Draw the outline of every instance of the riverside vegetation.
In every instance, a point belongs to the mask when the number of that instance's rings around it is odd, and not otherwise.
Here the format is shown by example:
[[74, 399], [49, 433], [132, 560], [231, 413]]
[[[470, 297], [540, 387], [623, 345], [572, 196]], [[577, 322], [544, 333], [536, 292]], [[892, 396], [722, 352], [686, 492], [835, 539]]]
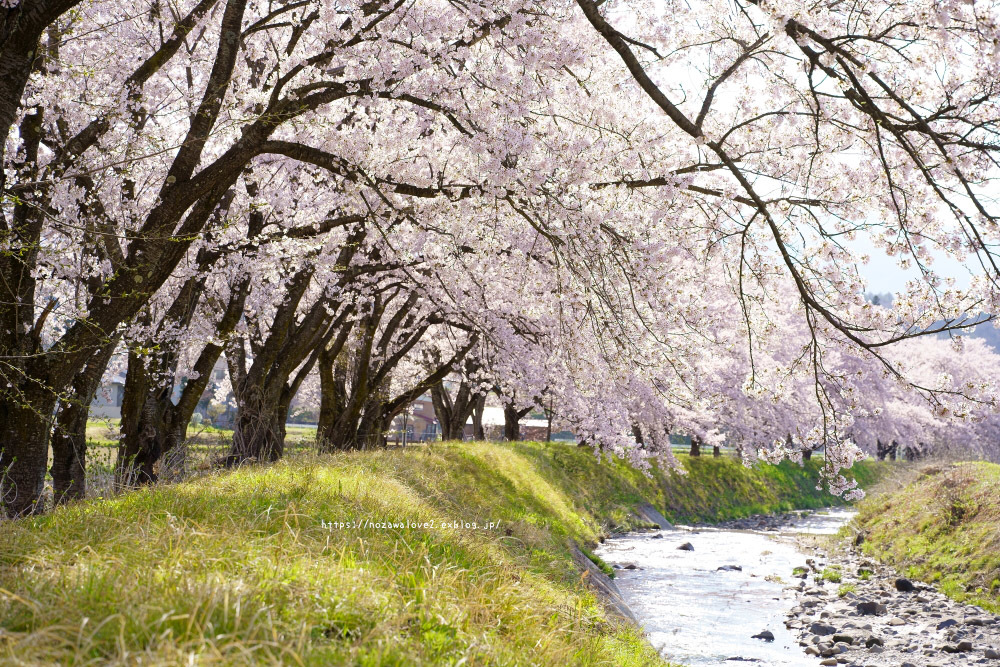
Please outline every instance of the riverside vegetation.
[[[589, 588], [571, 556], [572, 540], [588, 548], [610, 531], [647, 527], [632, 510], [647, 501], [675, 521], [709, 520], [830, 504], [836, 500], [816, 487], [819, 462], [745, 468], [730, 458], [685, 459], [688, 475], [653, 470], [649, 477], [619, 461], [600, 463], [590, 449], [558, 444], [445, 443], [400, 450], [294, 457], [270, 467], [246, 468], [59, 508], [48, 515], [0, 524], [0, 657], [5, 662], [121, 663], [174, 664], [191, 660], [207, 663], [283, 662], [291, 664], [510, 664], [656, 665], [664, 663], [633, 625], [617, 621]], [[330, 522], [364, 521], [435, 522], [434, 527], [405, 526], [389, 530], [331, 528]], [[871, 483], [886, 466], [865, 461], [852, 470], [862, 484]], [[444, 527], [442, 521], [475, 522], [479, 529]]]
[[976, 605], [995, 613], [1000, 613], [1000, 473], [1000, 466], [983, 462], [966, 462], [955, 464], [938, 464], [925, 466], [916, 473], [916, 478], [895, 491], [875, 495], [860, 504], [855, 526], [864, 534], [862, 549], [864, 553], [896, 568], [909, 577], [933, 584], [943, 593], [954, 600]]
[[814, 559], [792, 573], [799, 580], [795, 607], [790, 610], [787, 626], [798, 634], [807, 653], [820, 657], [822, 665], [859, 664], [875, 666], [951, 665], [1000, 661], [1000, 558], [1000, 533], [997, 529], [1000, 516], [1000, 466], [981, 462], [935, 464], [901, 470], [898, 479], [886, 480], [885, 487], [895, 487], [862, 501], [854, 524], [842, 532], [839, 543], [817, 544]]

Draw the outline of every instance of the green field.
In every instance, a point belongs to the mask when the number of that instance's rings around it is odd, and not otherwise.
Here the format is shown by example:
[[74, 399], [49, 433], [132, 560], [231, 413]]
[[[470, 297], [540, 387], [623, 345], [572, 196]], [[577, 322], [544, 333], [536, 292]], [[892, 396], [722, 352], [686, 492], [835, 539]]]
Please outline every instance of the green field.
[[[832, 499], [816, 490], [816, 466], [762, 466], [748, 471], [729, 459], [694, 459], [686, 476], [655, 471], [648, 477], [620, 462], [601, 464], [589, 449], [562, 444], [466, 442], [318, 457], [303, 454], [274, 466], [209, 474], [191, 481], [63, 507], [41, 517], [0, 524], [0, 661], [15, 663], [243, 664], [248, 663], [399, 665], [423, 664], [476, 665], [663, 665], [635, 627], [616, 621], [588, 588], [570, 556], [569, 540], [591, 547], [603, 534], [642, 525], [631, 509], [648, 500], [675, 520], [726, 518], [759, 511], [818, 506]], [[389, 528], [364, 526], [364, 520], [435, 524]], [[877, 464], [860, 464], [857, 471], [868, 480], [881, 471]], [[452, 525], [455, 521], [495, 526], [487, 530]]]

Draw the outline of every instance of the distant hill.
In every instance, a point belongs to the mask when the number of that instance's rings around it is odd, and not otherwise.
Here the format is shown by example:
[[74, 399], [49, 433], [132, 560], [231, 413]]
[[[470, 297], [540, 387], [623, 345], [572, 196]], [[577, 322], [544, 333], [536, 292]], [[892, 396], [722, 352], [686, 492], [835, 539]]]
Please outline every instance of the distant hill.
[[972, 333], [968, 334], [971, 338], [978, 338], [983, 340], [997, 352], [1000, 353], [1000, 329], [997, 329], [991, 322], [977, 326]]
[[[970, 332], [965, 332], [963, 335], [984, 340], [995, 351], [1000, 353], [1000, 330], [991, 323], [986, 323], [978, 326]], [[893, 302], [893, 295], [890, 293], [872, 293], [868, 292], [865, 296], [867, 300], [875, 305], [881, 305], [887, 307], [891, 307]], [[943, 322], [936, 322], [931, 328], [940, 326]], [[937, 334], [941, 338], [946, 338], [947, 334]]]

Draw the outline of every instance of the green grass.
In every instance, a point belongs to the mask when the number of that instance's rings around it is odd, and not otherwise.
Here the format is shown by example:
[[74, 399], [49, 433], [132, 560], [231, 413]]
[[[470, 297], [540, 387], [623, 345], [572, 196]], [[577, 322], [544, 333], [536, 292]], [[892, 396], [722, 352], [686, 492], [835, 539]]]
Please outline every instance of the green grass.
[[897, 491], [876, 495], [862, 503], [856, 526], [865, 532], [864, 552], [894, 566], [910, 577], [937, 584], [942, 592], [955, 600], [976, 604], [994, 612], [1000, 612], [1000, 466], [987, 463], [963, 463], [927, 466], [914, 481]]
[[[251, 663], [393, 665], [429, 664], [468, 665], [664, 665], [637, 629], [610, 618], [572, 562], [569, 540], [591, 547], [606, 531], [640, 525], [631, 508], [649, 500], [673, 519], [718, 518], [796, 506], [815, 507], [827, 498], [815, 491], [815, 469], [764, 466], [747, 472], [723, 460], [692, 461], [689, 476], [655, 472], [649, 478], [618, 461], [602, 466], [590, 451], [569, 445], [448, 443], [397, 450], [297, 458], [270, 467], [238, 470], [57, 509], [45, 516], [0, 524], [0, 663], [246, 664]], [[404, 522], [397, 528], [341, 528], [330, 523], [365, 521]], [[444, 525], [458, 521], [496, 527], [485, 530]], [[714, 476], [733, 473], [730, 484]]]
[[827, 581], [834, 583], [840, 583], [842, 580], [842, 574], [839, 568], [834, 567], [832, 568], [825, 568], [816, 578], [817, 583], [821, 583]]
[[581, 552], [600, 569], [603, 574], [612, 579], [615, 579], [615, 572], [614, 568], [601, 559], [601, 558], [592, 552], [584, 548], [581, 548]]
[[857, 588], [857, 584], [849, 583], [847, 584], [842, 584], [838, 589], [838, 597], [844, 598], [847, 594], [856, 592]]

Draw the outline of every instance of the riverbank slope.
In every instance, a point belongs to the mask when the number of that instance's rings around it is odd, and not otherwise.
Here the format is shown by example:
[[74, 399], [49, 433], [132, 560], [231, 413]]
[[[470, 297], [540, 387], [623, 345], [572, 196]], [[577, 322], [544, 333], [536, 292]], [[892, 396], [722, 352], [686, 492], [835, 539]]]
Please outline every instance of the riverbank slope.
[[874, 495], [860, 504], [855, 526], [864, 533], [863, 552], [893, 566], [908, 577], [935, 584], [944, 594], [957, 601], [978, 605], [995, 613], [1000, 613], [1000, 465], [980, 462], [926, 465], [912, 482], [895, 491]]
[[[636, 628], [611, 618], [574, 563], [571, 544], [593, 545], [605, 532], [645, 526], [634, 508], [647, 501], [672, 520], [707, 520], [830, 504], [833, 498], [815, 489], [818, 464], [763, 466], [749, 471], [730, 459], [690, 459], [688, 476], [654, 471], [650, 478], [620, 462], [600, 465], [590, 450], [562, 444], [447, 443], [397, 450], [297, 458], [271, 467], [238, 470], [58, 509], [47, 516], [0, 524], [0, 661], [26, 663], [143, 662], [149, 664], [279, 662], [290, 664], [519, 664], [650, 665], [663, 664]], [[854, 471], [865, 484], [885, 467], [865, 462]]]

